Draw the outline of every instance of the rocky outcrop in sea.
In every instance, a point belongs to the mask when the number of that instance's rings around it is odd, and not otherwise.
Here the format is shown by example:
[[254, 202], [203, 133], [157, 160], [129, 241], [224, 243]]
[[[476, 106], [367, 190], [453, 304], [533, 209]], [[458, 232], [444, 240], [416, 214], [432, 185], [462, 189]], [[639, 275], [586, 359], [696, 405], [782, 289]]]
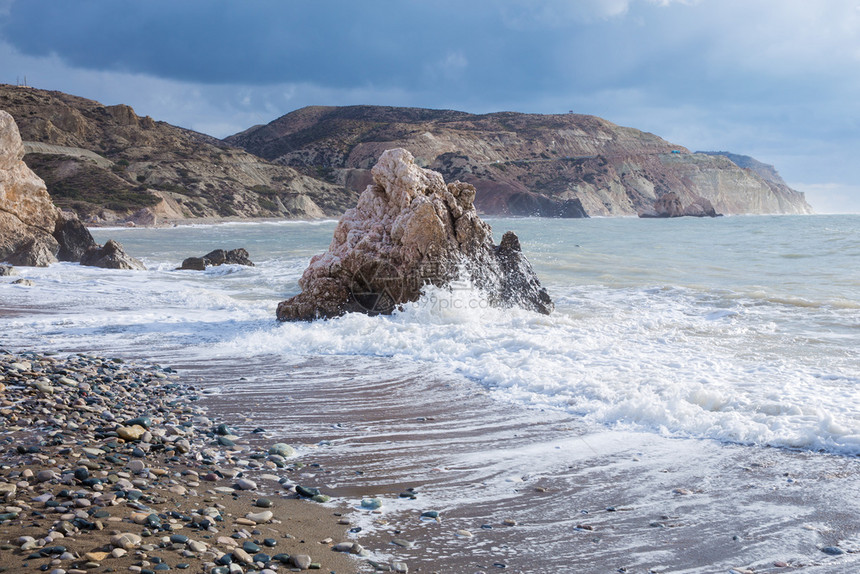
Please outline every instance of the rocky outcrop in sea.
[[243, 248], [231, 249], [233, 250], [216, 249], [201, 257], [191, 257], [184, 259], [179, 269], [186, 270], [204, 270], [208, 267], [230, 264], [249, 266], [254, 266], [254, 264], [250, 259], [247, 250]]
[[684, 205], [679, 195], [673, 192], [669, 192], [658, 198], [654, 205], [652, 210], [645, 211], [639, 214], [639, 218], [660, 218], [691, 217], [717, 217], [721, 215], [717, 213], [712, 204], [708, 199], [701, 197], [693, 198], [691, 202], [686, 205]]
[[402, 148], [384, 151], [372, 171], [374, 182], [361, 194], [357, 206], [344, 214], [335, 230], [329, 251], [314, 257], [299, 282], [302, 293], [278, 305], [277, 316], [282, 321], [338, 317], [348, 312], [387, 314], [406, 303], [417, 301], [425, 284], [448, 288], [455, 280], [466, 280], [485, 294], [490, 304], [502, 307], [516, 306], [546, 314], [553, 310], [552, 301], [522, 253], [516, 235], [508, 231], [499, 246], [494, 246], [490, 226], [478, 216], [474, 205], [475, 187], [458, 181], [446, 184], [441, 174], [418, 166], [409, 152]]

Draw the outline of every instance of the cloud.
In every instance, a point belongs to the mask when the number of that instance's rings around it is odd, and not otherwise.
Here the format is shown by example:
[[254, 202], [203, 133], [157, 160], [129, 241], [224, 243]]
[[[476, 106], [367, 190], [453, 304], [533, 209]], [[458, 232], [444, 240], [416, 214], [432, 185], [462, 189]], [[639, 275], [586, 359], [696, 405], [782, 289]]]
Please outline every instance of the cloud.
[[807, 201], [813, 208], [816, 213], [825, 214], [838, 214], [843, 213], [860, 214], [860, 185], [849, 185], [838, 183], [829, 183], [815, 184], [795, 183], [790, 185], [796, 189], [805, 193]]
[[362, 103], [460, 109], [472, 112], [508, 110], [554, 114], [572, 109], [656, 133], [677, 144], [696, 149], [729, 149], [776, 165], [788, 181], [853, 183], [860, 177], [860, 27], [858, 0], [756, 0], [544, 0], [403, 2], [318, 0], [312, 3], [286, 3], [279, 0], [147, 0], [79, 0], [73, 4], [46, 0], [0, 0], [0, 80], [11, 83], [24, 74], [32, 84], [114, 103], [130, 103], [141, 113], [218, 136], [238, 131], [308, 104], [336, 105]]

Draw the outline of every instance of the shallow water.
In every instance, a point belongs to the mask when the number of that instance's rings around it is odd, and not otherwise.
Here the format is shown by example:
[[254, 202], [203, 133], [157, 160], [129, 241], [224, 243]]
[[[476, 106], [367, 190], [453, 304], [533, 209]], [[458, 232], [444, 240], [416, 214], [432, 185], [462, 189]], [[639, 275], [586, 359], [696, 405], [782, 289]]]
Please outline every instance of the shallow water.
[[[440, 527], [418, 523], [428, 561], [443, 554], [463, 568], [491, 568], [494, 559], [524, 572], [578, 563], [579, 571], [607, 571], [608, 566], [709, 572], [707, 565], [741, 566], [792, 555], [810, 564], [823, 561], [818, 546], [826, 542], [850, 547], [857, 533], [850, 493], [858, 490], [854, 456], [860, 454], [860, 216], [782, 217], [664, 220], [612, 219], [570, 220], [490, 220], [497, 234], [513, 228], [558, 308], [552, 316], [489, 308], [480, 295], [462, 284], [452, 291], [430, 289], [421, 301], [390, 317], [351, 316], [315, 323], [279, 324], [273, 320], [276, 303], [299, 291], [297, 281], [310, 256], [327, 248], [335, 222], [231, 224], [163, 229], [93, 230], [99, 242], [113, 237], [149, 266], [146, 272], [109, 271], [62, 264], [23, 273], [37, 283], [32, 289], [0, 283], [0, 307], [40, 311], [3, 319], [2, 347], [94, 351], [177, 364], [216, 392], [209, 400], [245, 400], [272, 435], [302, 443], [334, 442], [306, 453], [332, 465], [331, 475], [315, 477], [345, 496], [358, 496], [361, 488], [396, 494], [397, 487], [421, 486], [429, 492], [418, 501], [442, 507], [451, 518]], [[204, 272], [174, 271], [184, 257], [242, 245], [258, 266], [212, 268]], [[574, 528], [590, 508], [612, 531], [599, 535]], [[710, 545], [697, 541], [690, 524], [729, 535]], [[732, 544], [735, 531], [755, 529], [756, 519], [762, 522], [755, 544]], [[418, 510], [401, 499], [392, 499], [392, 523]], [[675, 511], [686, 527], [650, 527]], [[600, 558], [594, 570], [571, 558], [585, 551]], [[500, 529], [507, 511], [528, 528]], [[473, 539], [452, 538], [450, 525], [475, 531]], [[636, 510], [607, 514], [604, 507], [624, 505]], [[786, 483], [785, 468], [803, 479]], [[675, 487], [691, 491], [691, 496], [672, 494]], [[482, 517], [497, 527], [480, 529]], [[533, 491], [545, 483], [550, 494]], [[750, 466], [761, 458], [770, 466]]]

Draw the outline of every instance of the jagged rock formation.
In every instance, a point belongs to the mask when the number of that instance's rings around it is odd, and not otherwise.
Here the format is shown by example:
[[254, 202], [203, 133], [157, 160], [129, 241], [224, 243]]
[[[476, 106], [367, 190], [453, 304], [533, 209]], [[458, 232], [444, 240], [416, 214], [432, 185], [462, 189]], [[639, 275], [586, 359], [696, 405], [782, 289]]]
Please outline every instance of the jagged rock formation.
[[479, 210], [487, 214], [561, 216], [606, 215], [632, 215], [653, 211], [653, 203], [668, 192], [675, 192], [686, 206], [701, 197], [709, 200], [719, 213], [811, 213], [803, 194], [762, 176], [753, 169], [743, 169], [725, 157], [694, 154], [655, 135], [619, 126], [597, 117], [573, 114], [555, 115], [522, 114], [509, 112], [479, 115], [453, 111], [371, 106], [327, 107], [314, 106], [297, 110], [271, 122], [225, 139], [267, 160], [291, 166], [308, 174], [322, 176], [350, 191], [362, 190], [371, 180], [369, 170], [382, 150], [400, 146], [410, 151], [419, 165], [438, 171], [448, 180], [458, 179], [473, 184], [477, 191], [475, 202]]
[[116, 268], [144, 268], [140, 262], [126, 255], [118, 243], [110, 241], [102, 249], [97, 245], [89, 232], [74, 214], [64, 214], [53, 204], [44, 183], [22, 160], [24, 148], [15, 120], [7, 112], [0, 110], [0, 261], [21, 266], [46, 266], [59, 261], [88, 261], [82, 264]]
[[249, 266], [254, 266], [254, 263], [250, 260], [248, 252], [243, 248], [240, 248], [231, 250], [217, 249], [201, 257], [191, 257], [184, 259], [179, 269], [186, 270], [204, 270], [210, 266], [217, 266], [225, 264], [233, 264]]
[[109, 240], [102, 246], [94, 246], [87, 250], [81, 259], [81, 265], [113, 269], [136, 270], [146, 270], [144, 264], [135, 258], [125, 253], [121, 244], [113, 240]]
[[57, 261], [56, 254], [60, 248], [52, 233], [61, 214], [51, 201], [44, 183], [22, 160], [24, 153], [23, 145], [15, 121], [10, 114], [0, 110], [0, 261], [23, 266], [45, 266]]
[[43, 178], [57, 206], [75, 211], [87, 223], [129, 221], [139, 224], [154, 224], [165, 220], [201, 217], [280, 217], [311, 218], [338, 215], [355, 203], [358, 193], [345, 194], [341, 188], [321, 180], [303, 175], [291, 168], [272, 164], [214, 138], [138, 115], [126, 105], [105, 106], [97, 102], [61, 93], [0, 84], [0, 106], [17, 118], [27, 154], [24, 159], [33, 170]]
[[57, 257], [60, 261], [75, 262], [80, 262], [86, 253], [92, 248], [98, 246], [90, 233], [80, 220], [72, 213], [63, 213], [57, 221], [53, 235], [58, 242], [60, 246]]
[[479, 218], [473, 204], [475, 189], [470, 184], [459, 182], [446, 184], [439, 173], [418, 167], [410, 153], [402, 148], [384, 151], [372, 171], [373, 181], [360, 196], [356, 207], [347, 211], [338, 223], [328, 252], [314, 257], [299, 282], [302, 293], [278, 305], [277, 318], [283, 321], [337, 317], [348, 312], [389, 313], [405, 303], [417, 300], [425, 283], [444, 287], [459, 278], [468, 279], [485, 293], [490, 303], [499, 306], [518, 306], [548, 314], [554, 306], [521, 251], [516, 235], [508, 231], [498, 247], [493, 245], [490, 227]]
[[688, 216], [693, 217], [716, 217], [722, 214], [717, 213], [710, 201], [701, 197], [684, 206], [679, 196], [673, 192], [669, 192], [658, 198], [653, 207], [653, 211], [641, 212], [638, 217], [647, 218], [671, 218]]

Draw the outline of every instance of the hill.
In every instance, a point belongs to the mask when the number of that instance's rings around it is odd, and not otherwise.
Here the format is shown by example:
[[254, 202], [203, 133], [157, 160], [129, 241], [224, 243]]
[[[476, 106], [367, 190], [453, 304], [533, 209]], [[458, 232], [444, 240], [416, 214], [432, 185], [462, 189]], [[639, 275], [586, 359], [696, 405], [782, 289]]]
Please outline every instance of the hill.
[[138, 115], [127, 105], [104, 106], [98, 102], [58, 92], [0, 84], [0, 107], [16, 119], [26, 149], [25, 162], [44, 180], [56, 206], [77, 212], [86, 222], [108, 222], [130, 218], [142, 223], [150, 223], [157, 218], [177, 219], [203, 217], [280, 217], [303, 218], [338, 215], [353, 204], [357, 196], [344, 192], [343, 188], [302, 174], [287, 166], [273, 164], [212, 137]]
[[383, 150], [398, 147], [409, 149], [420, 165], [441, 172], [446, 180], [463, 180], [477, 187], [476, 205], [484, 213], [503, 215], [583, 216], [634, 215], [651, 211], [657, 198], [674, 191], [685, 205], [701, 197], [709, 200], [720, 213], [811, 213], [802, 193], [791, 189], [778, 177], [763, 177], [755, 167], [738, 166], [729, 156], [694, 153], [647, 132], [619, 126], [594, 116], [572, 114], [542, 115], [507, 112], [478, 115], [448, 110], [370, 106], [327, 107], [315, 106], [297, 110], [262, 126], [256, 126], [224, 140], [265, 159], [336, 184], [351, 193], [360, 192], [370, 181], [369, 171]]

